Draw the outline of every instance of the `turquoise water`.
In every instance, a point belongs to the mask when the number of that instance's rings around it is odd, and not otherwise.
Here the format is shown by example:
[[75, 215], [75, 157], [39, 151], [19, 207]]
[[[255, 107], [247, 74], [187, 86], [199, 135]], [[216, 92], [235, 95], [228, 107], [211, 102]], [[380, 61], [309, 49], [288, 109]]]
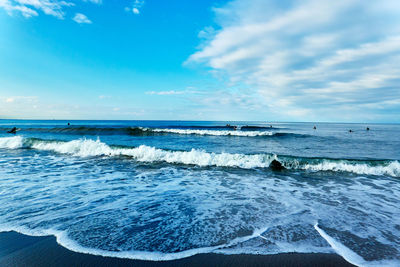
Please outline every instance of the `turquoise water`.
[[[0, 120], [0, 217], [0, 230], [13, 230], [36, 235], [55, 234], [59, 243], [70, 249], [95, 254], [140, 259], [163, 260], [180, 258], [204, 252], [233, 254], [240, 253], [273, 254], [283, 252], [319, 252], [338, 253], [351, 262], [360, 265], [379, 264], [400, 265], [400, 124], [358, 124], [162, 121], [68, 121], [42, 121]], [[286, 168], [282, 171], [273, 171], [269, 167], [272, 160], [278, 160]], [[14, 135], [5, 132], [15, 126], [20, 130]]]

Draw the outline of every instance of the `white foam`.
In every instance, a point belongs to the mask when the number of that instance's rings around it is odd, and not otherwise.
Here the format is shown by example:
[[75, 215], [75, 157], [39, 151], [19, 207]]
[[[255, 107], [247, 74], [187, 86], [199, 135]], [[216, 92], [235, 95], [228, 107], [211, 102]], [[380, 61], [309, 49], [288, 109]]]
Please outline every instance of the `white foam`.
[[382, 266], [391, 267], [399, 266], [400, 261], [396, 260], [388, 260], [370, 261], [366, 261], [360, 256], [356, 253], [344, 245], [327, 234], [325, 231], [318, 227], [318, 222], [313, 226], [321, 236], [321, 237], [325, 239], [335, 252], [341, 256], [347, 261], [352, 264], [357, 266], [382, 267]]
[[152, 129], [151, 131], [155, 132], [164, 133], [172, 133], [185, 135], [203, 135], [224, 136], [244, 136], [248, 137], [263, 136], [271, 136], [275, 133], [268, 131], [244, 131], [236, 130], [238, 131], [230, 130], [209, 130], [187, 129]]
[[365, 163], [358, 163], [354, 164], [343, 161], [339, 161], [325, 160], [319, 163], [315, 163], [300, 165], [293, 167], [295, 168], [314, 171], [336, 171], [349, 172], [358, 174], [373, 175], [387, 175], [396, 177], [400, 177], [400, 163], [397, 161], [393, 161], [386, 165], [370, 166]]
[[320, 234], [322, 238], [324, 238], [337, 254], [341, 255], [344, 259], [350, 263], [358, 266], [362, 266], [366, 263], [364, 259], [353, 251], [330, 236], [324, 231], [320, 228], [319, 229], [318, 224], [317, 222], [314, 226], [314, 227], [319, 234]]
[[[85, 247], [79, 244], [75, 241], [69, 238], [66, 232], [53, 229], [39, 230], [34, 230], [24, 227], [0, 226], [0, 232], [13, 231], [23, 234], [33, 236], [55, 236], [58, 244], [72, 251], [80, 253], [84, 253], [99, 256], [122, 258], [155, 261], [163, 261], [180, 259], [203, 253], [212, 253], [210, 252], [218, 253], [218, 250], [239, 244], [240, 243], [247, 241], [260, 235], [263, 232], [267, 229], [259, 229], [254, 231], [252, 235], [236, 238], [225, 244], [214, 246], [197, 248], [173, 253], [167, 253], [147, 251], [129, 250], [131, 251], [109, 251], [98, 249]], [[226, 251], [223, 251], [222, 254], [230, 254]]]
[[40, 150], [48, 150], [66, 154], [71, 154], [77, 156], [117, 156], [122, 155], [129, 156], [138, 161], [145, 162], [155, 162], [160, 161], [172, 163], [188, 164], [202, 166], [212, 166], [235, 167], [245, 168], [268, 167], [270, 163], [275, 157], [270, 155], [262, 155], [260, 154], [252, 155], [221, 153], [209, 153], [204, 151], [193, 149], [190, 151], [169, 151], [143, 145], [135, 148], [113, 148], [104, 143], [99, 140], [96, 141], [88, 139], [80, 139], [67, 142], [55, 142], [37, 141], [32, 144], [32, 148]]
[[0, 138], [0, 148], [13, 149], [22, 148], [23, 146], [23, 137], [19, 136], [14, 136], [12, 137], [4, 137]]
[[248, 169], [257, 168], [267, 168], [274, 159], [280, 160], [284, 166], [289, 169], [298, 169], [314, 171], [324, 171], [347, 172], [370, 175], [387, 175], [395, 177], [400, 177], [400, 165], [399, 161], [393, 161], [374, 166], [371, 166], [366, 163], [358, 163], [342, 160], [330, 160], [328, 159], [317, 162], [307, 161], [301, 163], [296, 159], [283, 157], [280, 159], [275, 155], [269, 154], [248, 154], [214, 153], [196, 149], [188, 151], [170, 151], [144, 145], [132, 148], [120, 148], [112, 147], [98, 140], [84, 139], [80, 139], [67, 142], [63, 141], [52, 141], [36, 140], [28, 141], [19, 136], [0, 138], [0, 148], [17, 149], [26, 146], [34, 149], [52, 151], [60, 153], [83, 157], [92, 156], [129, 156], [140, 162], [162, 162], [203, 166], [236, 167]]

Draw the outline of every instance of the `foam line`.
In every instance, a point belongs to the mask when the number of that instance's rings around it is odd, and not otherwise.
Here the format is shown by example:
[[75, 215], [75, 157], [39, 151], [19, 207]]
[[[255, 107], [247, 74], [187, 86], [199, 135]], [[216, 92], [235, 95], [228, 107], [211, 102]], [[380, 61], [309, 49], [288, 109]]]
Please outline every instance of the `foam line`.
[[265, 136], [271, 136], [275, 133], [268, 131], [244, 131], [236, 130], [238, 131], [232, 130], [208, 130], [188, 129], [148, 129], [153, 132], [164, 133], [171, 133], [185, 135], [203, 135], [224, 136], [244, 136], [248, 137]]
[[359, 266], [364, 266], [366, 263], [364, 259], [353, 251], [349, 249], [349, 248], [337, 241], [320, 228], [319, 229], [318, 224], [317, 222], [314, 226], [314, 227], [321, 237], [325, 239], [335, 252], [341, 256], [347, 261], [352, 264]]
[[99, 256], [122, 258], [155, 261], [164, 261], [180, 259], [203, 253], [218, 253], [218, 250], [238, 244], [249, 240], [260, 235], [266, 229], [258, 229], [254, 231], [252, 235], [236, 238], [225, 244], [214, 246], [197, 248], [173, 253], [167, 253], [148, 251], [141, 251], [135, 250], [114, 252], [116, 251], [108, 251], [99, 249], [89, 248], [82, 246], [75, 241], [69, 238], [66, 232], [53, 229], [41, 230], [32, 230], [25, 227], [13, 227], [9, 226], [5, 227], [0, 227], [0, 232], [13, 231], [23, 234], [33, 236], [48, 236], [50, 235], [55, 236], [58, 244], [72, 251], [79, 253], [84, 253]]

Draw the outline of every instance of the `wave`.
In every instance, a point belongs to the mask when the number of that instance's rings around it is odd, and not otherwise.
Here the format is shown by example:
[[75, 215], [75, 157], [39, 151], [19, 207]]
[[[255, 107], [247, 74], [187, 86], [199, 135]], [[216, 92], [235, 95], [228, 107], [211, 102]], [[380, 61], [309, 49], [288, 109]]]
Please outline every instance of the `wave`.
[[309, 158], [285, 156], [280, 156], [273, 154], [246, 154], [216, 153], [195, 149], [188, 151], [173, 151], [161, 149], [144, 145], [137, 147], [120, 147], [107, 145], [99, 140], [83, 139], [79, 139], [71, 141], [54, 141], [31, 138], [24, 138], [19, 136], [0, 138], [0, 148], [13, 149], [26, 148], [49, 151], [83, 157], [96, 156], [128, 156], [139, 162], [163, 162], [175, 164], [182, 164], [200, 166], [235, 167], [247, 169], [262, 168], [268, 168], [273, 160], [278, 160], [286, 169], [293, 170], [303, 170], [316, 172], [320, 171], [343, 172], [370, 175], [386, 175], [396, 177], [400, 177], [400, 161], [378, 160], [362, 161], [362, 160]]
[[242, 131], [228, 130], [230, 131], [222, 130], [209, 130], [187, 129], [152, 129], [151, 131], [158, 133], [168, 133], [192, 135], [204, 135], [225, 136], [245, 136], [249, 137], [262, 136], [270, 136], [274, 135], [274, 133], [269, 131]]
[[[245, 126], [241, 127], [248, 127], [241, 130], [236, 130], [231, 126], [218, 126], [204, 127], [196, 126], [184, 127], [156, 128], [134, 127], [89, 127], [84, 126], [80, 127], [69, 127], [47, 128], [25, 128], [20, 131], [25, 132], [53, 133], [68, 134], [93, 135], [118, 135], [120, 134], [125, 135], [142, 136], [153, 135], [170, 134], [193, 135], [227, 136], [242, 136], [246, 137], [267, 136], [283, 136], [290, 135], [290, 133], [276, 133], [269, 131], [265, 131], [266, 127]], [[0, 128], [2, 131], [10, 130], [7, 128]]]

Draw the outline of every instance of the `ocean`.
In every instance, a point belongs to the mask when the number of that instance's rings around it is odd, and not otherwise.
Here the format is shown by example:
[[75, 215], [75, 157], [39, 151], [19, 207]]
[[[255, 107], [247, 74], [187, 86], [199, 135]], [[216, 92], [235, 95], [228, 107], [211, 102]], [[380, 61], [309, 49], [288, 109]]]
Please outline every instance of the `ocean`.
[[[171, 121], [69, 121], [47, 120], [0, 120], [0, 231], [12, 230], [31, 235], [55, 235], [59, 243], [70, 250], [97, 255], [156, 261], [178, 259], [201, 253], [245, 254], [275, 254], [289, 252], [337, 253], [355, 265], [400, 265], [400, 124], [359, 124], [311, 123]], [[274, 160], [279, 161], [285, 169], [280, 171], [271, 169], [269, 164]], [[6, 133], [13, 127], [19, 128], [16, 134]]]

